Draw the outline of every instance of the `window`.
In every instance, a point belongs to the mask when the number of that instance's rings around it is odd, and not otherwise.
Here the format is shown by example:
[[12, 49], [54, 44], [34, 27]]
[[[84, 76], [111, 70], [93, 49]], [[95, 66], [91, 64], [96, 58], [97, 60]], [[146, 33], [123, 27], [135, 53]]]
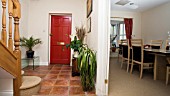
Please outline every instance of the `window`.
[[112, 44], [116, 44], [116, 46], [120, 46], [118, 45], [118, 41], [122, 39], [126, 39], [125, 25], [123, 20], [111, 20], [111, 31], [110, 35], [111, 39], [117, 35], [116, 39], [113, 41], [112, 40]]
[[123, 23], [121, 24], [120, 25], [119, 38], [119, 40], [124, 39], [126, 39], [125, 26], [125, 24]]

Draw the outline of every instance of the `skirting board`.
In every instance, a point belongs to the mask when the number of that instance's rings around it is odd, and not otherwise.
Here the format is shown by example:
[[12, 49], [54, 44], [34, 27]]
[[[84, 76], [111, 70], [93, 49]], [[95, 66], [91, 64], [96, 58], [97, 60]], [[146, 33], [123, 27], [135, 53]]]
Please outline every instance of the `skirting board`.
[[[42, 66], [40, 65], [47, 66], [50, 64], [48, 62], [39, 62], [38, 66], [39, 65]], [[30, 62], [29, 65], [32, 65], [32, 62]], [[37, 65], [36, 63], [35, 66]]]
[[[46, 66], [50, 65], [49, 62], [39, 62], [38, 66], [39, 65], [42, 66]], [[72, 60], [70, 63], [70, 66], [72, 66]], [[32, 61], [31, 63], [28, 65], [32, 65]], [[35, 64], [35, 66], [36, 66], [36, 65]]]
[[5, 92], [0, 92], [0, 96], [13, 96], [13, 91], [3, 91]]

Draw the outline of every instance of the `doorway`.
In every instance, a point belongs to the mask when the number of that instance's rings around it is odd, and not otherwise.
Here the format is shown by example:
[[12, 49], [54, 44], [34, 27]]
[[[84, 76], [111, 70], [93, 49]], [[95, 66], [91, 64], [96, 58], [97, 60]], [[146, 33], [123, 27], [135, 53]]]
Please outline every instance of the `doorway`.
[[119, 43], [121, 43], [119, 41], [123, 39], [126, 39], [126, 35], [125, 28], [124, 20], [122, 19], [118, 20], [114, 18], [111, 18], [111, 22], [110, 20], [111, 25], [110, 28], [111, 26], [110, 30], [111, 28], [110, 37], [110, 49], [111, 49], [110, 53], [110, 57], [118, 57], [119, 51], [118, 53], [119, 48], [118, 50], [119, 47]]
[[70, 36], [71, 32], [71, 30], [72, 16], [64, 15], [51, 15], [51, 25], [50, 42], [50, 64], [70, 64], [70, 56], [71, 52], [70, 48], [66, 48], [66, 46], [65, 45], [70, 43], [71, 40], [69, 36]]

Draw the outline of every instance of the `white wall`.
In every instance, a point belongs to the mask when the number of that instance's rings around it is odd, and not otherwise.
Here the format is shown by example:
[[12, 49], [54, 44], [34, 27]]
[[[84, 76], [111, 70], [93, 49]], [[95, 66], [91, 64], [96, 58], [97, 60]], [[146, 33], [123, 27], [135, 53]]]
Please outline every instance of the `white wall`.
[[29, 8], [29, 4], [30, 0], [20, 0], [21, 6], [21, 13], [20, 26], [20, 31], [19, 29], [20, 33], [20, 36], [23, 37], [23, 36], [27, 37], [28, 33], [28, 19], [29, 13], [28, 15]]
[[110, 9], [109, 4], [110, 6], [109, 1], [111, 0], [93, 0], [93, 10], [90, 16], [91, 18], [91, 32], [87, 34], [87, 43], [89, 47], [90, 48], [96, 51], [97, 51], [97, 72], [96, 89], [96, 94], [100, 96], [104, 96], [107, 95], [107, 84], [104, 83], [105, 79], [108, 79], [108, 72], [107, 68], [109, 64], [108, 58], [109, 60], [109, 56], [108, 52], [109, 52], [108, 48], [110, 47], [109, 44], [110, 40], [109, 39], [109, 21], [111, 20], [108, 20], [110, 17], [108, 10]]
[[[28, 15], [29, 9], [29, 4], [30, 0], [20, 0], [21, 6], [21, 16], [20, 23], [19, 27], [20, 37], [24, 37], [22, 36], [27, 37], [28, 35], [28, 21], [29, 13]], [[23, 57], [27, 57], [25, 56], [26, 54], [26, 50], [28, 50], [24, 47], [21, 47], [21, 56]]]
[[75, 31], [75, 26], [82, 26], [80, 25], [84, 24], [86, 15], [85, 7], [86, 3], [85, 4], [84, 0], [48, 0], [30, 0], [29, 10], [28, 25], [28, 36], [32, 36], [32, 35], [36, 38], [40, 38], [42, 41], [44, 43], [39, 46], [37, 46], [32, 50], [35, 50], [35, 55], [39, 55], [41, 63], [39, 64], [47, 65], [48, 63], [48, 57], [50, 53], [48, 52], [49, 48], [48, 42], [49, 34], [49, 13], [71, 13], [72, 15], [72, 33], [76, 32]]
[[169, 12], [170, 8], [170, 3], [168, 3], [163, 5], [162, 5], [152, 9], [148, 10], [144, 12], [142, 12], [142, 30], [143, 36], [141, 36], [145, 39], [145, 43], [151, 42], [149, 41], [151, 40], [159, 40], [157, 39], [166, 40], [168, 38], [167, 33], [169, 30], [170, 32], [170, 10]]
[[[142, 36], [141, 31], [141, 13], [139, 12], [135, 12], [121, 11], [112, 10], [111, 13], [111, 17], [119, 17], [129, 18], [133, 18], [133, 30], [132, 35], [135, 35], [131, 38], [141, 38], [141, 34]], [[110, 18], [112, 19], [114, 18]]]
[[0, 96], [13, 96], [13, 79], [0, 79]]

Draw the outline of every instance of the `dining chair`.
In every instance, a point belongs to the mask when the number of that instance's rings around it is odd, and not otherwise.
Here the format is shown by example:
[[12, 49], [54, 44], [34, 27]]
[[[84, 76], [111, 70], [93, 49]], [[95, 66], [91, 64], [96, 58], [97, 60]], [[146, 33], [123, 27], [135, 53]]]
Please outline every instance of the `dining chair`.
[[165, 66], [167, 66], [166, 75], [166, 85], [168, 85], [169, 78], [170, 72], [170, 57], [167, 58], [168, 64]]
[[161, 49], [163, 41], [164, 40], [151, 40], [150, 44], [150, 48], [153, 49]]
[[146, 54], [146, 52], [142, 49], [144, 49], [143, 46], [143, 40], [141, 39], [132, 39], [131, 42], [132, 56], [132, 60], [131, 69], [130, 73], [132, 74], [134, 62], [135, 64], [139, 64], [140, 66], [140, 80], [142, 77], [143, 73], [143, 69], [148, 69], [153, 68], [154, 60], [153, 54]]
[[118, 62], [119, 60], [119, 59], [122, 55], [122, 49], [121, 44], [121, 40], [118, 40], [118, 45], [119, 45], [118, 50], [118, 54], [117, 58], [118, 56]]
[[131, 62], [130, 63], [131, 59], [131, 53], [129, 44], [129, 40], [127, 39], [125, 40], [124, 40], [121, 46], [122, 46], [122, 57], [121, 68], [122, 68], [124, 63], [127, 63], [127, 73], [129, 70], [129, 66]]
[[118, 40], [118, 46], [119, 44], [118, 51], [118, 60], [119, 62], [119, 58], [122, 57], [122, 44], [125, 44], [126, 43], [126, 39], [120, 39], [122, 40]]

